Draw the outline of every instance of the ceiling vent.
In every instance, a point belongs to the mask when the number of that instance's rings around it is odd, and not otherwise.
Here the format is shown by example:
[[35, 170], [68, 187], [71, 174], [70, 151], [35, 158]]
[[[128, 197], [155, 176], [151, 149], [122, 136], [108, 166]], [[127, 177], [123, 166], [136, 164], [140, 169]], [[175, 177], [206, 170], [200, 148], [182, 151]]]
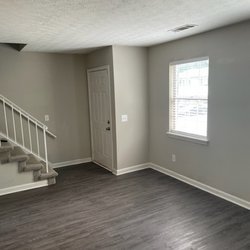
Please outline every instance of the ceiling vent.
[[199, 25], [191, 24], [185, 24], [187, 25], [180, 26], [170, 30], [168, 31], [175, 32], [180, 32], [188, 29], [193, 28]]

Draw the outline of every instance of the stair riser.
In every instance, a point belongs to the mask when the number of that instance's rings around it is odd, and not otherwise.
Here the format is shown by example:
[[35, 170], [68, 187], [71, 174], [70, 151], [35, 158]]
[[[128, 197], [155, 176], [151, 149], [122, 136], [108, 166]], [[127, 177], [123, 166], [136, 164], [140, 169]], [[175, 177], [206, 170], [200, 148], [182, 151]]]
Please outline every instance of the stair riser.
[[11, 148], [0, 148], [0, 155], [2, 153], [9, 152], [13, 149]]
[[23, 172], [23, 171], [26, 166], [26, 161], [22, 161], [24, 162], [18, 162], [18, 170], [19, 172]]
[[41, 170], [35, 170], [37, 171], [33, 171], [34, 181], [39, 181], [40, 179], [41, 174]]
[[48, 181], [48, 185], [52, 185], [56, 184], [56, 178], [49, 178]]
[[9, 150], [8, 152], [4, 152], [0, 153], [0, 160], [1, 164], [4, 164], [9, 162], [10, 154]]

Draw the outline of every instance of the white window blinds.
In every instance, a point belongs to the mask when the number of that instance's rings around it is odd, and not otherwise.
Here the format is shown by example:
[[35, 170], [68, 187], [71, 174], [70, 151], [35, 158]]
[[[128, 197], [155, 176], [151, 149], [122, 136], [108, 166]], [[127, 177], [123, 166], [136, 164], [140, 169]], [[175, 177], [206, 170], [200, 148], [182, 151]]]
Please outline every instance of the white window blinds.
[[207, 57], [206, 59], [196, 59], [186, 62], [174, 63], [170, 64], [170, 91], [169, 100], [170, 104], [169, 117], [169, 132], [172, 133], [185, 136], [190, 136], [199, 139], [207, 139], [207, 121], [208, 87], [209, 61]]

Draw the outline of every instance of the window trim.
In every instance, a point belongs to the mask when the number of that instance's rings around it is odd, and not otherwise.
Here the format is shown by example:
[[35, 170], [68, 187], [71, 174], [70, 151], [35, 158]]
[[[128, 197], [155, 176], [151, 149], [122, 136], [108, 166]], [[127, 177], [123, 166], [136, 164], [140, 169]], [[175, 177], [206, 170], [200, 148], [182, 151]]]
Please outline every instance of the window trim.
[[[167, 135], [172, 138], [177, 139], [188, 141], [201, 144], [208, 145], [209, 141], [208, 136], [208, 108], [207, 111], [207, 135], [205, 136], [200, 136], [202, 135], [188, 133], [171, 129], [172, 120], [172, 116], [170, 115], [172, 111], [171, 108], [172, 107], [171, 102], [173, 90], [173, 77], [171, 67], [174, 66], [181, 64], [190, 63], [200, 61], [208, 60], [208, 61], [210, 65], [210, 61], [208, 56], [204, 57], [201, 57], [183, 60], [174, 61], [170, 63], [169, 64], [169, 113], [169, 125]], [[209, 89], [208, 87], [208, 93], [207, 102], [208, 104], [209, 94]], [[209, 68], [208, 70], [208, 85], [209, 83]]]
[[207, 137], [195, 135], [183, 132], [177, 131], [179, 132], [174, 131], [170, 131], [166, 133], [170, 138], [178, 139], [180, 140], [193, 142], [198, 144], [207, 145], [209, 144], [209, 139]]
[[209, 60], [209, 57], [207, 56], [203, 56], [205, 57], [199, 57], [191, 59], [186, 59], [174, 61], [168, 64], [170, 65], [168, 66], [172, 66], [180, 64], [190, 63], [200, 61]]

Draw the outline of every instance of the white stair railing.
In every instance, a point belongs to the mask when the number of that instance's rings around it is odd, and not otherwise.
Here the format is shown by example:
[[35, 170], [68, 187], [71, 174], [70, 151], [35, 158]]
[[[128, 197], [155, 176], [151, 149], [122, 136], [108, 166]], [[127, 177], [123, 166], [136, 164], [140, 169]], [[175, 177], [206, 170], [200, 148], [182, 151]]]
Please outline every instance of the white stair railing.
[[[1, 127], [0, 136], [4, 137], [12, 143], [20, 147], [25, 151], [32, 154], [46, 164], [46, 172], [48, 173], [49, 169], [48, 168], [49, 161], [48, 160], [47, 135], [49, 135], [54, 138], [57, 138], [53, 133], [49, 132], [48, 127], [37, 119], [22, 109], [4, 96], [0, 95], [0, 103], [2, 106], [2, 110], [0, 110], [3, 114], [0, 115], [0, 129]], [[3, 115], [3, 119], [1, 118]]]

